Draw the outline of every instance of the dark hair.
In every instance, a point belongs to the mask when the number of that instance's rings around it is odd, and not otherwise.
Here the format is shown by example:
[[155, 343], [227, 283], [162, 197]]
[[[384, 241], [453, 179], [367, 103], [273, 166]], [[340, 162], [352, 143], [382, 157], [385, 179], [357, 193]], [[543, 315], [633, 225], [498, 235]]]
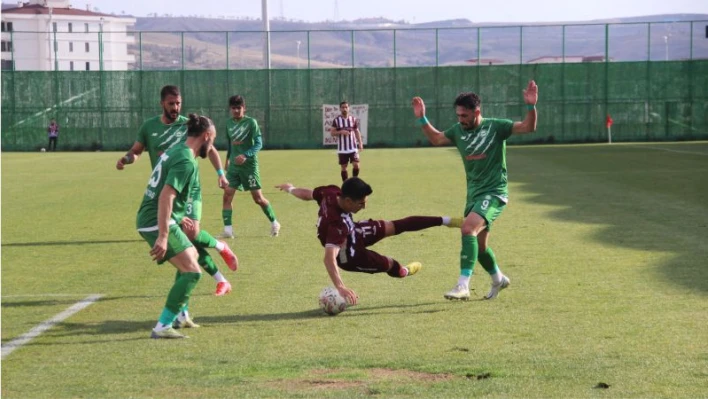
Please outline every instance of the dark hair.
[[461, 106], [468, 109], [473, 110], [477, 109], [481, 104], [481, 98], [476, 94], [472, 92], [465, 92], [459, 94], [456, 98], [454, 103], [454, 107]]
[[341, 103], [340, 101], [340, 105], [339, 103], [340, 107], [342, 107], [340, 106], [347, 104], [345, 105], [349, 105], [350, 104], [346, 101], [342, 101]]
[[213, 125], [213, 123], [211, 119], [205, 116], [199, 115], [194, 113], [190, 113], [188, 117], [187, 128], [187, 132], [189, 137], [198, 137]]
[[245, 106], [245, 99], [240, 95], [234, 95], [229, 98], [229, 105], [230, 107], [237, 106], [241, 106], [241, 107]]
[[371, 186], [358, 177], [353, 177], [348, 179], [341, 185], [342, 198], [350, 198], [354, 200], [360, 200], [367, 196], [371, 195], [373, 192]]
[[164, 101], [167, 96], [170, 95], [177, 96], [181, 96], [180, 90], [178, 86], [170, 85], [165, 85], [161, 90], [161, 101]]

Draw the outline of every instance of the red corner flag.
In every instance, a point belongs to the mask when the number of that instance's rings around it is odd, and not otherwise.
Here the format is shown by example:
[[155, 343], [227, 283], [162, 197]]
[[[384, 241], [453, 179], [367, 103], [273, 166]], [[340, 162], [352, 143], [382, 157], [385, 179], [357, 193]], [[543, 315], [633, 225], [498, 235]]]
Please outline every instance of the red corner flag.
[[609, 114], [607, 114], [606, 121], [606, 126], [608, 129], [612, 126], [613, 122], [613, 120]]

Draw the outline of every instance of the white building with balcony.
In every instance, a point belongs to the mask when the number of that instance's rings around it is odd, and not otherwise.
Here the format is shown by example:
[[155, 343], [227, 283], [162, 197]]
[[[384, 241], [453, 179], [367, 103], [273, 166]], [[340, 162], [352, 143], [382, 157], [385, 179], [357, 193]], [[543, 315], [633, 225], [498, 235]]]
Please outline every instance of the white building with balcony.
[[29, 0], [29, 2], [19, 2], [16, 7], [8, 8], [3, 7], [1, 19], [2, 27], [2, 46], [1, 50], [2, 70], [60, 71], [79, 70], [128, 70], [130, 64], [135, 62], [135, 56], [128, 53], [128, 45], [134, 43], [134, 36], [128, 32], [127, 28], [136, 22], [135, 18], [118, 16], [90, 11], [88, 5], [86, 10], [72, 8], [68, 0]]

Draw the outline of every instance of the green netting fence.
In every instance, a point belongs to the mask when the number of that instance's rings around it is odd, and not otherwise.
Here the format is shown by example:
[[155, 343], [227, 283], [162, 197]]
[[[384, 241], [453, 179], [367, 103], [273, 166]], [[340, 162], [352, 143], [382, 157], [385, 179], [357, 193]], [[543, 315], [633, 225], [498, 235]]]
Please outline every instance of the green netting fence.
[[343, 100], [369, 106], [368, 127], [369, 147], [407, 147], [428, 145], [415, 122], [410, 106], [411, 97], [419, 95], [426, 101], [429, 119], [441, 130], [456, 122], [452, 102], [461, 91], [474, 91], [482, 96], [483, 115], [521, 120], [525, 114], [521, 93], [530, 78], [536, 80], [540, 92], [538, 129], [535, 134], [511, 138], [512, 143], [546, 142], [561, 143], [606, 141], [605, 115], [610, 114], [614, 120], [612, 141], [648, 141], [708, 139], [708, 59], [664, 62], [621, 62], [392, 68], [359, 68], [291, 70], [220, 70], [47, 72], [7, 71], [2, 74], [2, 109], [1, 134], [3, 151], [34, 151], [47, 145], [46, 127], [52, 117], [61, 124], [60, 150], [124, 150], [130, 147], [143, 120], [160, 113], [159, 92], [162, 85], [173, 84], [180, 86], [183, 94], [183, 113], [198, 112], [210, 116], [222, 131], [229, 114], [226, 101], [233, 94], [242, 94], [247, 100], [247, 113], [258, 120], [263, 130], [266, 148], [322, 148], [322, 104], [336, 104]]

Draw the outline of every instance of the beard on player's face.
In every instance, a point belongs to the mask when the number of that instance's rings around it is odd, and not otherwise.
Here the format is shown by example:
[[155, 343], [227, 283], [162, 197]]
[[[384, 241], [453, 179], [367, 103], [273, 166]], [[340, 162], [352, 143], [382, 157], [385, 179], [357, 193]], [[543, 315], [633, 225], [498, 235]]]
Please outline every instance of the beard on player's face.
[[208, 153], [211, 145], [209, 142], [205, 142], [200, 148], [199, 150], [199, 154], [198, 155], [203, 159], [207, 158]]
[[163, 108], [163, 113], [165, 117], [168, 121], [174, 122], [177, 118], [179, 116], [179, 112], [177, 112], [171, 111], [165, 108]]

